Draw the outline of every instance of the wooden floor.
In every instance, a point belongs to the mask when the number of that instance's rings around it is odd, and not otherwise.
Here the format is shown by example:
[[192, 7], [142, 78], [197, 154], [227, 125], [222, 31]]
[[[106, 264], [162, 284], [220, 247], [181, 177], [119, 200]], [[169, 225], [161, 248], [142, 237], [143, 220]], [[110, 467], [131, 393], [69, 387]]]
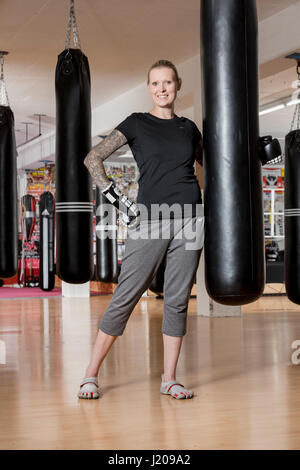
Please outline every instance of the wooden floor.
[[159, 393], [163, 351], [161, 328], [163, 305], [163, 299], [142, 298], [134, 310], [123, 336], [116, 341], [100, 372], [102, 395], [99, 400], [87, 401], [77, 399], [78, 386], [88, 363], [99, 320], [110, 300], [110, 294], [86, 299], [47, 298], [0, 300], [0, 362], [7, 362], [0, 365], [0, 449], [241, 449], [300, 449], [300, 366], [291, 362], [292, 342], [300, 338], [300, 308], [288, 302], [285, 297], [265, 297], [244, 308], [242, 318], [207, 318], [196, 315], [196, 299], [192, 298], [189, 305], [188, 332], [184, 340], [176, 378], [196, 392], [192, 400], [177, 400]]

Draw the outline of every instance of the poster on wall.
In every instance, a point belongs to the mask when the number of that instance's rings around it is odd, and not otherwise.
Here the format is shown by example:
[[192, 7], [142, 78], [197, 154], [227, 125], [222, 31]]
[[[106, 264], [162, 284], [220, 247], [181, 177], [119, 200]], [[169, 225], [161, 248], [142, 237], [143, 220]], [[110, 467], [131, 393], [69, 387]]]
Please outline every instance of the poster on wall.
[[265, 241], [267, 260], [270, 261], [277, 261], [279, 254], [279, 252], [284, 250], [284, 166], [274, 166], [270, 167], [262, 167], [263, 185], [263, 196], [264, 218], [264, 225]]
[[262, 170], [263, 184], [263, 188], [284, 188], [284, 167], [263, 167]]
[[138, 191], [138, 185], [137, 180], [139, 175], [138, 168], [135, 162], [105, 162], [105, 169], [108, 177], [113, 179], [117, 186], [119, 190], [135, 202], [136, 202]]

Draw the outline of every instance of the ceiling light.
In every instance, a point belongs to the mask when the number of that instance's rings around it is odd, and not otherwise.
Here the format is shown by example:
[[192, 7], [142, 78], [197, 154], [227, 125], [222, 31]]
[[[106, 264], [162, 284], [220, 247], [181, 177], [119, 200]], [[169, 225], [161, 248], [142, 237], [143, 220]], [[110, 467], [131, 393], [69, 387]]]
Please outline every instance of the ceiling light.
[[285, 104], [279, 104], [279, 105], [268, 108], [261, 111], [259, 113], [260, 116], [263, 115], [282, 109], [285, 107]]
[[300, 103], [300, 99], [294, 99], [296, 100], [292, 100], [286, 103], [286, 106], [290, 106], [299, 104]]

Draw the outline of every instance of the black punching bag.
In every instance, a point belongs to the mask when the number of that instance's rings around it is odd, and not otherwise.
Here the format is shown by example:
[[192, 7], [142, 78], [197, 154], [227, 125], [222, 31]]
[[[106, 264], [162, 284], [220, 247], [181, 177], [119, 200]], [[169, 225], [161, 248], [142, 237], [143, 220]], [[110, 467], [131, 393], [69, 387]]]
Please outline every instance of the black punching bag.
[[23, 240], [30, 241], [32, 237], [33, 231], [35, 227], [36, 221], [36, 202], [35, 197], [29, 194], [25, 194], [21, 199], [22, 221], [22, 228]]
[[117, 210], [107, 199], [101, 192], [96, 185], [96, 267], [96, 280], [103, 282], [117, 282], [118, 275], [117, 242]]
[[285, 282], [286, 292], [289, 299], [296, 304], [300, 304], [300, 129], [289, 132], [285, 139], [285, 229], [285, 249], [284, 253], [285, 271]]
[[205, 237], [205, 266], [206, 286], [209, 296], [218, 303], [230, 305], [242, 305], [253, 301], [260, 297], [263, 292], [265, 281], [262, 179], [258, 148], [259, 134], [257, 29], [257, 16], [255, 0], [202, 0], [201, 9], [203, 104], [204, 170], [204, 199], [206, 232]]
[[166, 255], [165, 255], [155, 274], [149, 287], [150, 290], [160, 296], [163, 295], [164, 291], [164, 277], [166, 265]]
[[84, 164], [84, 160], [91, 148], [91, 115], [90, 92], [90, 74], [88, 60], [80, 49], [71, 48], [59, 53], [55, 78], [56, 100], [56, 250], [56, 273], [65, 282], [77, 284], [84, 283], [92, 279], [94, 270], [93, 259], [93, 200], [91, 176]]
[[40, 196], [39, 205], [40, 227], [40, 257], [39, 270], [40, 274], [39, 283], [40, 288], [45, 291], [51, 291], [54, 287], [55, 281], [54, 258], [54, 198], [51, 192], [47, 191]]
[[17, 256], [17, 239], [18, 235], [17, 218], [17, 176], [16, 153], [16, 148], [14, 128], [14, 116], [12, 111], [9, 106], [4, 106], [0, 105], [0, 278], [9, 278], [15, 275], [18, 269]]

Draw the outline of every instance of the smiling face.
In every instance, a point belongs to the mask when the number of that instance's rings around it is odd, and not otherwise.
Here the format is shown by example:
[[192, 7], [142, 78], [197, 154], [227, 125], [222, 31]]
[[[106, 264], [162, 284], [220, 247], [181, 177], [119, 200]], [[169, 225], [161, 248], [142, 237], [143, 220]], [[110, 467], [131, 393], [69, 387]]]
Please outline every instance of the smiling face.
[[148, 87], [155, 105], [156, 107], [163, 108], [172, 108], [177, 95], [177, 91], [181, 88], [181, 78], [177, 83], [174, 71], [169, 67], [156, 67], [151, 70], [149, 76], [149, 82]]

